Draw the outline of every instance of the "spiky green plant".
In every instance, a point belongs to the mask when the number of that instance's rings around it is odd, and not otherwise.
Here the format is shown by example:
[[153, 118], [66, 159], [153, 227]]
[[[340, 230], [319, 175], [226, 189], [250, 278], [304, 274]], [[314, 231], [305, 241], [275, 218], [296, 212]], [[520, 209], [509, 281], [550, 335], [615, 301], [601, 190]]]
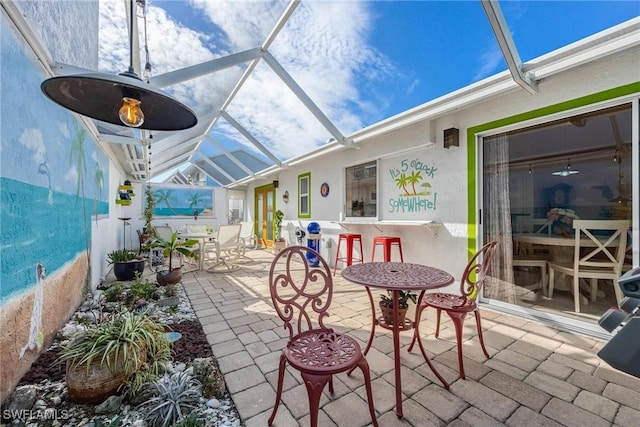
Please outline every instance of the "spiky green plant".
[[138, 406], [137, 409], [145, 414], [145, 421], [152, 427], [167, 427], [172, 425], [190, 413], [197, 405], [201, 396], [201, 383], [186, 372], [182, 371], [169, 375], [165, 375], [155, 384], [157, 389], [157, 395]]
[[163, 326], [155, 322], [144, 313], [139, 314], [127, 311], [115, 313], [111, 319], [94, 327], [82, 331], [73, 337], [70, 344], [62, 348], [58, 358], [58, 363], [70, 361], [70, 367], [86, 366], [88, 370], [90, 365], [95, 359], [106, 365], [113, 373], [122, 368], [125, 375], [129, 377], [143, 367], [143, 362], [139, 356], [145, 352], [152, 352], [157, 348], [164, 345], [160, 340], [166, 340]]

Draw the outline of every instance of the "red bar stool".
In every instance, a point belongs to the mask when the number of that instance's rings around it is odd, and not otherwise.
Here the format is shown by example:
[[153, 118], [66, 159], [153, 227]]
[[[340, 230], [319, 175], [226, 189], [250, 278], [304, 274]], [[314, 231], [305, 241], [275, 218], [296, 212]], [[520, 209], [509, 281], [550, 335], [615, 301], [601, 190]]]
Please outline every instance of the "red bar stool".
[[[351, 266], [353, 261], [358, 261], [363, 262], [363, 250], [361, 234], [349, 233], [345, 233], [343, 234], [339, 234], [339, 239], [337, 248], [336, 259], [333, 273], [335, 277], [337, 266], [339, 261], [346, 261], [346, 265]], [[356, 241], [360, 244], [360, 257], [358, 258], [353, 256], [354, 241]], [[340, 248], [342, 240], [346, 240], [346, 257], [340, 257]]]
[[391, 261], [391, 245], [397, 245], [399, 252], [401, 262], [403, 262], [403, 256], [401, 242], [401, 237], [383, 236], [373, 237], [373, 244], [371, 260], [373, 262], [375, 257], [375, 253], [377, 245], [383, 245], [384, 255], [384, 262], [388, 262]]

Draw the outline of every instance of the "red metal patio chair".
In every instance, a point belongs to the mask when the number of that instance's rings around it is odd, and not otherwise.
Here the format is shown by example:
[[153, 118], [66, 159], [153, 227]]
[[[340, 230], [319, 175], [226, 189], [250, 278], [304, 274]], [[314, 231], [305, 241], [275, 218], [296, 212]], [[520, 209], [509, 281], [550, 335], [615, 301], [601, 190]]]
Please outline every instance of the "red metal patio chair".
[[[378, 426], [373, 405], [370, 372], [368, 364], [357, 341], [349, 336], [336, 332], [324, 324], [332, 298], [333, 288], [332, 274], [326, 261], [316, 251], [304, 246], [289, 246], [278, 253], [272, 262], [269, 277], [271, 299], [278, 315], [284, 322], [284, 327], [289, 333], [289, 338], [280, 358], [276, 400], [268, 425], [272, 425], [281, 399], [286, 364], [299, 371], [307, 390], [310, 408], [310, 427], [317, 427], [320, 398], [325, 385], [329, 382], [329, 392], [334, 393], [332, 375], [346, 372], [357, 366], [362, 369], [370, 414], [374, 425]], [[306, 256], [319, 260], [319, 266], [313, 267]]]
[[480, 313], [476, 301], [490, 266], [492, 257], [495, 253], [497, 242], [494, 241], [486, 244], [474, 255], [465, 268], [460, 284], [460, 294], [442, 293], [421, 293], [416, 310], [414, 336], [407, 351], [411, 351], [417, 340], [423, 356], [427, 358], [419, 333], [419, 324], [422, 312], [425, 308], [432, 307], [437, 310], [437, 324], [435, 333], [436, 339], [439, 335], [441, 311], [445, 311], [453, 321], [456, 334], [459, 370], [461, 378], [465, 378], [462, 351], [462, 325], [467, 314], [473, 312], [475, 316], [479, 340], [483, 351], [486, 357], [491, 358], [485, 347], [482, 333]]

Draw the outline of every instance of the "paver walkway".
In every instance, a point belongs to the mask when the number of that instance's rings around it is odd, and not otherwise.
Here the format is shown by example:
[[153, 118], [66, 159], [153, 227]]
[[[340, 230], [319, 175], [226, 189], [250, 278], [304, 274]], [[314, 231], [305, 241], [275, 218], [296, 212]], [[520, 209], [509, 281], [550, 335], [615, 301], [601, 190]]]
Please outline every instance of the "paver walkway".
[[[613, 369], [596, 356], [602, 342], [508, 315], [482, 310], [485, 339], [491, 358], [486, 360], [479, 346], [472, 317], [465, 322], [465, 367], [467, 379], [458, 378], [455, 334], [451, 323], [444, 314], [440, 338], [434, 338], [435, 310], [424, 311], [421, 327], [424, 343], [436, 367], [451, 385], [450, 390], [444, 389], [429, 369], [418, 350], [407, 353], [412, 332], [401, 333], [401, 349], [404, 403], [404, 419], [398, 419], [395, 414], [392, 332], [377, 329], [373, 345], [367, 356], [372, 375], [374, 402], [380, 427], [407, 426], [574, 426], [578, 427], [615, 426], [640, 427], [640, 380]], [[227, 274], [200, 272], [185, 274], [183, 283], [226, 379], [226, 383], [246, 427], [265, 427], [274, 403], [279, 356], [287, 335], [271, 304], [268, 287], [268, 270], [273, 257], [268, 251], [250, 250], [239, 271]], [[319, 426], [355, 427], [372, 425], [368, 414], [361, 372], [356, 370], [351, 377], [343, 374], [334, 377], [335, 395], [326, 390], [321, 402]], [[367, 296], [362, 287], [350, 284], [337, 273], [334, 283], [334, 295], [329, 320], [335, 329], [348, 333], [360, 340], [363, 348], [370, 330], [370, 309]], [[296, 370], [289, 370], [285, 377], [283, 399], [274, 422], [275, 427], [309, 426], [307, 393]]]

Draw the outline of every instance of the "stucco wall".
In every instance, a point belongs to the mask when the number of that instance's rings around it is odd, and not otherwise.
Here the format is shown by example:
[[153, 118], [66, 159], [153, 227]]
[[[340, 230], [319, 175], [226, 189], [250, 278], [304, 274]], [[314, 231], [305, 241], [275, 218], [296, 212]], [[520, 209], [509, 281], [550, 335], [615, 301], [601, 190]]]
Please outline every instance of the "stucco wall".
[[[474, 199], [476, 188], [468, 187], [468, 172], [467, 128], [567, 102], [569, 106], [561, 108], [566, 115], [571, 107], [571, 101], [596, 93], [639, 82], [640, 54], [627, 51], [607, 60], [589, 64], [548, 77], [540, 83], [539, 93], [533, 95], [519, 88], [466, 105], [446, 114], [422, 112], [425, 119], [413, 121], [410, 114], [406, 114], [408, 125], [362, 141], [358, 150], [346, 148], [272, 174], [267, 179], [279, 179], [275, 206], [285, 213], [284, 234], [290, 245], [296, 242], [294, 232], [296, 227], [306, 227], [309, 221], [320, 222], [323, 234], [321, 253], [333, 266], [336, 254], [337, 234], [345, 231], [362, 233], [366, 261], [370, 259], [372, 238], [377, 235], [395, 235], [401, 237], [405, 261], [426, 263], [446, 269], [457, 278], [462, 274], [468, 255], [469, 224], [475, 224], [476, 219], [468, 214], [469, 200]], [[438, 191], [450, 198], [439, 199], [437, 212], [425, 212], [423, 220], [433, 220], [443, 224], [431, 226], [371, 224], [338, 224], [345, 209], [344, 168], [370, 160], [389, 157], [403, 151], [409, 157], [417, 155], [436, 164], [445, 183]], [[311, 172], [311, 219], [297, 220], [297, 175]], [[443, 130], [456, 126], [460, 132], [460, 148], [448, 149], [443, 148]], [[435, 127], [436, 143], [434, 147], [409, 150], [429, 140], [431, 121]], [[327, 182], [332, 190], [327, 198], [320, 197], [319, 189], [322, 182]], [[283, 191], [289, 191], [290, 201], [286, 205], [282, 200]], [[248, 201], [252, 201], [254, 185], [247, 190]], [[532, 114], [537, 121], [540, 115]], [[387, 172], [379, 169], [378, 175]]]

